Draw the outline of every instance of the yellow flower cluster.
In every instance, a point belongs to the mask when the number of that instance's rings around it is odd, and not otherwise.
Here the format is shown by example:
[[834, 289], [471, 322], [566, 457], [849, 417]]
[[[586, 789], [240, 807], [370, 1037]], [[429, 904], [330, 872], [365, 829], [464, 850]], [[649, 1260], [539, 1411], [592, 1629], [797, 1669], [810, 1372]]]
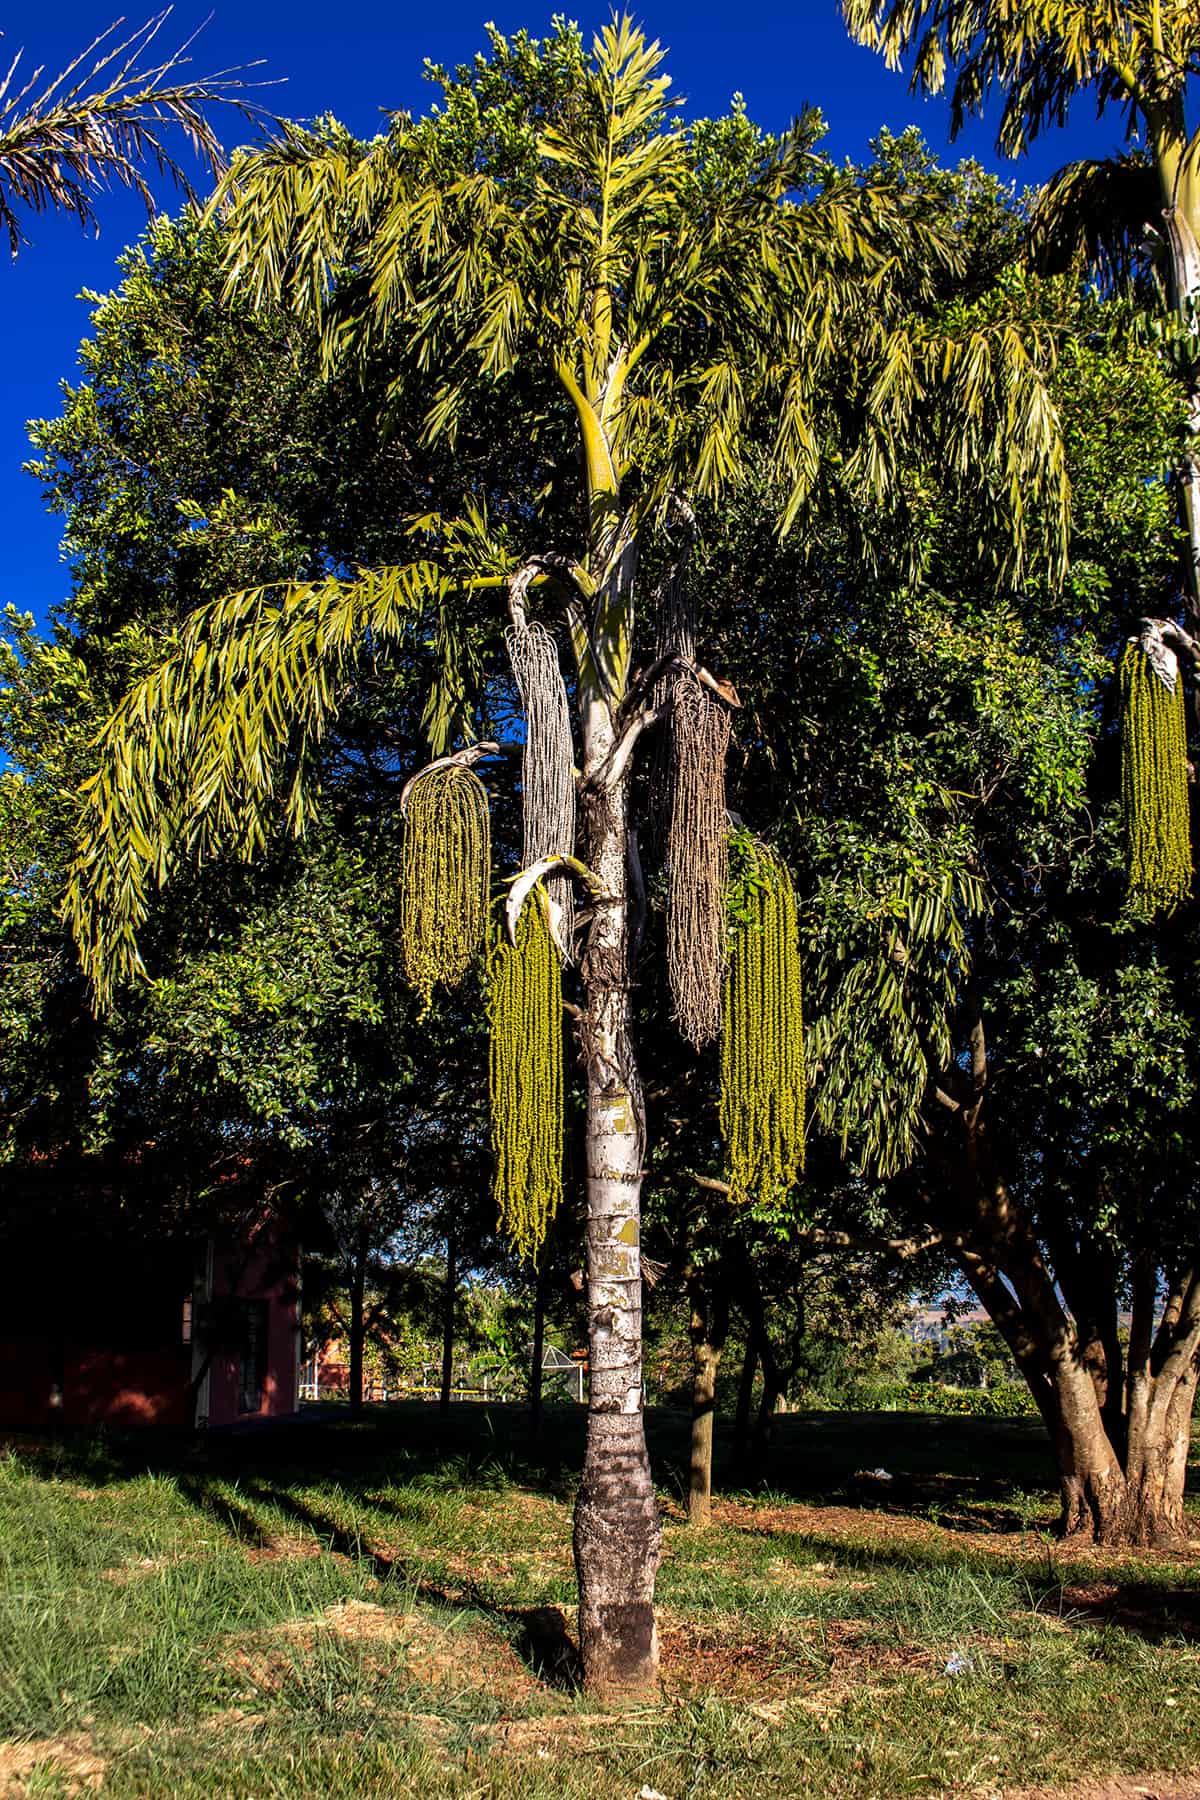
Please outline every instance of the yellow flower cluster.
[[487, 918], [490, 871], [490, 823], [486, 790], [472, 771], [453, 765], [430, 769], [416, 779], [409, 793], [404, 830], [401, 882], [400, 945], [404, 977], [419, 992], [427, 1012], [435, 983], [453, 987], [461, 981], [482, 943]]
[[1137, 640], [1128, 642], [1120, 666], [1122, 710], [1122, 801], [1131, 897], [1150, 909], [1170, 911], [1190, 896], [1192, 875], [1187, 768], [1186, 719], [1182, 672], [1177, 675], [1173, 692], [1161, 681]]
[[499, 1226], [521, 1256], [535, 1262], [562, 1193], [564, 1047], [561, 961], [549, 929], [545, 900], [539, 886], [528, 898], [518, 923], [515, 946], [501, 937], [492, 956], [488, 1004], [490, 1035], [489, 1077], [493, 1163], [493, 1190]]
[[739, 840], [737, 867], [731, 886], [732, 933], [724, 983], [720, 1115], [731, 1201], [771, 1201], [788, 1192], [804, 1167], [805, 1078], [801, 980], [795, 896], [789, 872], [772, 850], [759, 844], [749, 846]]

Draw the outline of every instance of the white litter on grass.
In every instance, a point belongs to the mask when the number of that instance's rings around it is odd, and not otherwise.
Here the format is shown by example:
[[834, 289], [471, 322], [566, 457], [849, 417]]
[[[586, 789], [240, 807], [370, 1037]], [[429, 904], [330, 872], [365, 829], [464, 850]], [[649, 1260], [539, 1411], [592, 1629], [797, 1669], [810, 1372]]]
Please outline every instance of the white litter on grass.
[[638, 1794], [637, 1800], [666, 1800], [666, 1796], [648, 1785], [643, 1785]]
[[945, 1666], [943, 1673], [948, 1676], [956, 1676], [972, 1672], [974, 1668], [973, 1660], [967, 1655], [960, 1653], [955, 1653], [950, 1657]]
[[894, 1477], [891, 1472], [882, 1467], [878, 1467], [873, 1470], [869, 1471], [870, 1476], [875, 1479], [888, 1482], [892, 1481]]

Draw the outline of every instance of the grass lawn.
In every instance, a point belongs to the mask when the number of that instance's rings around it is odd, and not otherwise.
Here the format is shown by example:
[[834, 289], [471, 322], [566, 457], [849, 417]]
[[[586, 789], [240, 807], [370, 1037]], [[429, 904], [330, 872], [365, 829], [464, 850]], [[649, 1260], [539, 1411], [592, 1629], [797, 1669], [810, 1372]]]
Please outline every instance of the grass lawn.
[[781, 1418], [770, 1492], [740, 1495], [719, 1462], [717, 1522], [705, 1535], [688, 1531], [678, 1501], [687, 1423], [677, 1414], [651, 1416], [651, 1442], [668, 1522], [659, 1590], [665, 1692], [658, 1704], [601, 1716], [574, 1687], [570, 1500], [583, 1437], [577, 1410], [550, 1413], [545, 1453], [530, 1457], [520, 1411], [460, 1405], [443, 1425], [434, 1408], [411, 1402], [351, 1424], [334, 1419], [203, 1441], [12, 1442], [0, 1466], [0, 1794], [150, 1796], [525, 1796], [808, 1797], [978, 1796], [1114, 1772], [1200, 1770], [1200, 1557], [1065, 1553], [1047, 1533], [1055, 1510], [1049, 1459], [1035, 1423], [907, 1415], [797, 1415]]

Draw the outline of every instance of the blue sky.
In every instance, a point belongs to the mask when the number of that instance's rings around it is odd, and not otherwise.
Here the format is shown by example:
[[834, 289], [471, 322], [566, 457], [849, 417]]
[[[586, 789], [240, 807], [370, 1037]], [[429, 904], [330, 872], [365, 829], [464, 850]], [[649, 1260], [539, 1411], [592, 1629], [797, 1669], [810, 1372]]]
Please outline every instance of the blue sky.
[[[1019, 164], [997, 162], [988, 129], [976, 125], [949, 149], [946, 102], [914, 100], [903, 75], [890, 73], [880, 58], [849, 41], [836, 0], [740, 1], [670, 0], [638, 13], [647, 30], [670, 48], [668, 67], [692, 114], [723, 111], [735, 89], [744, 93], [751, 115], [768, 128], [782, 127], [805, 102], [820, 105], [830, 126], [827, 144], [837, 156], [860, 157], [882, 124], [896, 131], [915, 121], [940, 155], [973, 155], [1023, 182], [1039, 180], [1072, 155], [1105, 153], [1120, 146], [1120, 122], [1114, 114], [1099, 125], [1085, 102], [1067, 133], [1052, 134]], [[318, 5], [312, 0], [214, 0], [215, 9], [192, 51], [192, 72], [203, 74], [264, 59], [256, 78], [279, 82], [260, 96], [278, 114], [303, 119], [329, 110], [364, 136], [377, 128], [381, 108], [423, 109], [432, 91], [421, 76], [425, 57], [445, 64], [467, 59], [483, 44], [482, 20], [491, 17], [501, 30], [546, 31], [550, 12], [491, 0], [444, 0], [436, 7], [357, 0]], [[7, 550], [0, 599], [41, 615], [70, 591], [70, 575], [59, 556], [60, 523], [44, 513], [37, 484], [20, 469], [29, 452], [25, 420], [57, 413], [59, 381], [75, 378], [77, 345], [87, 332], [87, 306], [77, 298], [84, 287], [104, 291], [115, 284], [114, 258], [140, 231], [144, 217], [131, 196], [121, 192], [99, 197], [100, 237], [92, 240], [66, 219], [29, 219], [27, 245], [14, 265], [0, 268], [0, 334], [5, 347], [0, 402], [0, 527]], [[109, 8], [61, 0], [56, 7], [4, 19], [4, 61], [24, 45], [30, 70], [40, 62], [55, 74], [116, 16]], [[173, 49], [203, 22], [204, 12], [180, 5], [158, 40]], [[567, 9], [590, 32], [608, 13]], [[231, 117], [222, 124], [227, 143], [247, 135]]]

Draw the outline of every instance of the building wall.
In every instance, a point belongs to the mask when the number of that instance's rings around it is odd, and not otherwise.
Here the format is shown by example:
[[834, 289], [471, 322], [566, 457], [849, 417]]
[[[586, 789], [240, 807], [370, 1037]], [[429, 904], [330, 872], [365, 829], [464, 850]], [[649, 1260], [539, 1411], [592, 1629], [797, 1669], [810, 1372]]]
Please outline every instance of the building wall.
[[[28, 1429], [102, 1424], [186, 1427], [193, 1423], [192, 1384], [207, 1362], [195, 1422], [216, 1425], [289, 1414], [296, 1410], [299, 1333], [299, 1252], [274, 1227], [260, 1222], [242, 1241], [208, 1246], [198, 1258], [195, 1244], [59, 1247], [52, 1275], [40, 1291], [19, 1258], [12, 1258], [0, 1277], [0, 1425]], [[247, 1358], [245, 1336], [250, 1307], [255, 1309], [259, 1333], [258, 1358]]]
[[[240, 1420], [286, 1416], [297, 1409], [300, 1317], [299, 1254], [295, 1243], [287, 1241], [270, 1221], [262, 1223], [243, 1243], [213, 1245], [208, 1269], [209, 1301], [215, 1326], [207, 1383], [206, 1423], [210, 1426], [233, 1424]], [[260, 1313], [255, 1322], [250, 1308]]]

